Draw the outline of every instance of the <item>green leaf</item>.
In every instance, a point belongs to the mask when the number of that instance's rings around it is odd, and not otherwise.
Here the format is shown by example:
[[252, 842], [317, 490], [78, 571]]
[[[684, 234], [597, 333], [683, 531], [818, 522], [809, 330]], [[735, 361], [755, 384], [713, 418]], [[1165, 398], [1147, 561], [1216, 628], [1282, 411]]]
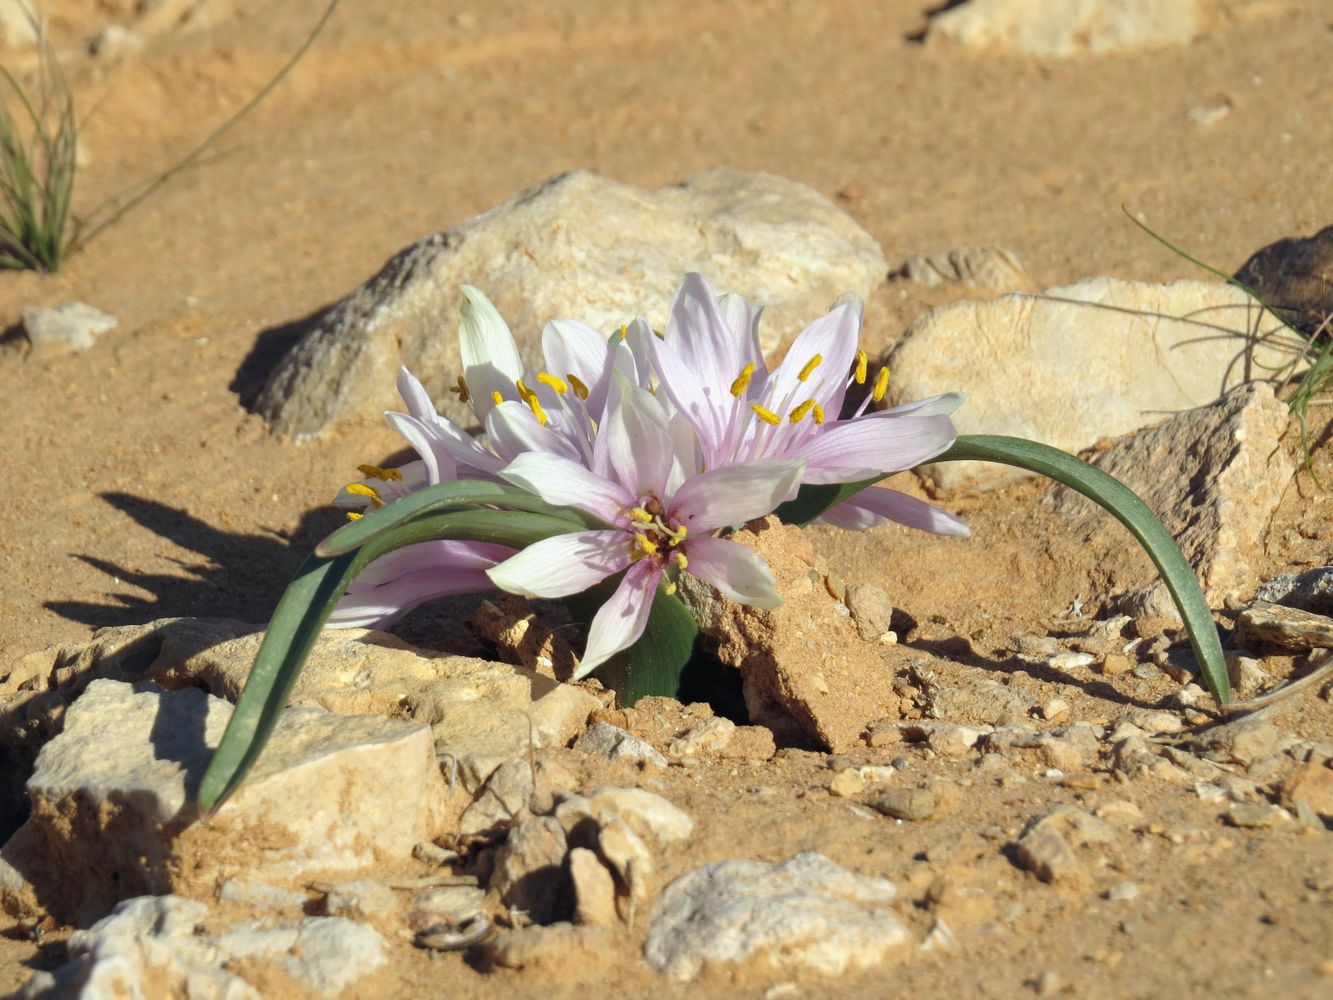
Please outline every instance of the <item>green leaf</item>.
[[[988, 461], [1018, 467], [1048, 477], [1090, 498], [1122, 523], [1140, 543], [1157, 568], [1185, 624], [1194, 655], [1205, 684], [1219, 705], [1230, 701], [1229, 679], [1216, 627], [1192, 567], [1162, 524], [1137, 495], [1108, 474], [1062, 451], [1043, 444], [1013, 437], [984, 435], [960, 435], [950, 449], [932, 461]], [[803, 525], [878, 479], [839, 486], [803, 486], [796, 498], [778, 509], [779, 517]]]
[[553, 507], [531, 493], [511, 485], [475, 480], [454, 480], [433, 485], [414, 492], [341, 527], [318, 544], [315, 551], [318, 556], [331, 557], [359, 548], [401, 524], [428, 513], [480, 505], [489, 505], [550, 515], [570, 521], [575, 531], [590, 525], [590, 521], [572, 508]]
[[[697, 622], [679, 599], [670, 595], [659, 584], [643, 635], [635, 644], [597, 669], [595, 674], [605, 686], [615, 691], [621, 707], [630, 707], [645, 696], [676, 697], [680, 688], [682, 674], [696, 652], [700, 632]], [[586, 626], [598, 609], [613, 594], [622, 573], [565, 602]]]
[[287, 702], [320, 631], [335, 606], [362, 568], [378, 557], [406, 545], [441, 538], [487, 541], [522, 548], [538, 540], [578, 529], [569, 519], [539, 513], [473, 509], [430, 513], [378, 534], [360, 549], [330, 557], [313, 554], [302, 565], [278, 604], [249, 676], [222, 739], [202, 779], [197, 801], [207, 813], [214, 811], [235, 791], [267, 742]]

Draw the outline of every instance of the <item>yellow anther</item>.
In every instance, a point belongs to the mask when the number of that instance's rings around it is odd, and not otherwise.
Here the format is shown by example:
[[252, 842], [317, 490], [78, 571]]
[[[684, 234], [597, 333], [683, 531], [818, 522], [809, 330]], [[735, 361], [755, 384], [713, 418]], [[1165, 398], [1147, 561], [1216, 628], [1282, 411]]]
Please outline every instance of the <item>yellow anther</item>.
[[781, 419], [778, 415], [767, 409], [757, 404], [752, 404], [751, 409], [760, 419], [772, 425], [776, 426], [781, 423]]
[[497, 405], [501, 404], [504, 400], [500, 390], [493, 390], [492, 395], [493, 402]]
[[816, 403], [813, 408], [813, 418], [817, 425], [822, 425], [825, 420], [825, 412], [821, 404]]
[[855, 382], [859, 385], [864, 384], [867, 378], [868, 368], [868, 355], [864, 350], [858, 349], [856, 355]]
[[657, 554], [659, 550], [658, 545], [652, 540], [645, 535], [635, 535], [635, 546], [642, 556], [649, 556]]
[[572, 373], [567, 373], [567, 379], [574, 392], [575, 396], [581, 400], [587, 400], [589, 396], [589, 389], [585, 384]]
[[[676, 535], [676, 541], [678, 542], [684, 539], [687, 534], [687, 525], [681, 524], [677, 526]], [[682, 554], [681, 558], [684, 558]]]
[[627, 333], [627, 324], [622, 324], [619, 329], [619, 335], [622, 340], [626, 339]]
[[348, 521], [356, 521], [362, 519], [364, 515], [359, 512], [348, 511], [346, 515]]
[[673, 581], [667, 581], [664, 587], [664, 591], [669, 597], [675, 594], [677, 590], [677, 584]]
[[816, 354], [807, 362], [797, 375], [798, 381], [805, 382], [810, 375], [822, 362], [822, 355]]
[[526, 387], [522, 380], [523, 379], [517, 379], [515, 383], [517, 391], [521, 399], [526, 402], [530, 395], [532, 395], [532, 391]]
[[797, 424], [809, 413], [816, 404], [815, 399], [809, 399], [792, 410], [788, 418], [792, 424]]
[[756, 367], [752, 361], [746, 365], [730, 386], [730, 391], [733, 396], [738, 398], [746, 391]]
[[637, 507], [630, 510], [629, 513], [631, 520], [639, 521], [646, 524], [653, 522], [654, 516], [649, 512], [642, 508]]
[[683, 552], [677, 550], [673, 552], [673, 558], [677, 563], [680, 570], [686, 570], [688, 566], [688, 562], [687, 558]]
[[402, 481], [402, 476], [399, 470], [390, 468], [383, 468], [367, 464], [357, 466], [358, 470], [364, 476], [378, 479], [382, 481]]
[[346, 488], [346, 492], [353, 495], [367, 497], [375, 508], [383, 507], [384, 503], [378, 491], [373, 487], [363, 483], [351, 483]]
[[557, 394], [562, 394], [568, 391], [568, 387], [566, 383], [558, 377], [546, 372], [539, 372], [535, 377], [538, 382], [552, 388]]
[[876, 379], [872, 394], [873, 401], [878, 402], [883, 399], [888, 386], [890, 371], [887, 366], [880, 369]]
[[457, 394], [460, 403], [466, 403], [470, 401], [470, 394], [464, 376], [458, 375], [456, 386], [449, 387], [449, 392]]

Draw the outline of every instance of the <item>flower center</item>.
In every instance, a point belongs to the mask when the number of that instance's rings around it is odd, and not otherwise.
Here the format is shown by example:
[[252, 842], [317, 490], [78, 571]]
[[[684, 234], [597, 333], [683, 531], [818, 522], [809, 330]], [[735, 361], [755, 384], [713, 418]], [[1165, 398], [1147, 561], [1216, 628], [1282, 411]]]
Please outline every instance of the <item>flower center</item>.
[[[678, 570], [684, 570], [688, 564], [687, 557], [680, 547], [684, 544], [688, 528], [668, 515], [657, 498], [650, 496], [643, 500], [641, 506], [632, 508], [626, 512], [630, 521], [631, 541], [631, 559], [636, 562], [645, 558], [651, 558], [662, 564], [674, 564]], [[667, 593], [673, 593], [675, 589], [674, 580], [667, 584]]]

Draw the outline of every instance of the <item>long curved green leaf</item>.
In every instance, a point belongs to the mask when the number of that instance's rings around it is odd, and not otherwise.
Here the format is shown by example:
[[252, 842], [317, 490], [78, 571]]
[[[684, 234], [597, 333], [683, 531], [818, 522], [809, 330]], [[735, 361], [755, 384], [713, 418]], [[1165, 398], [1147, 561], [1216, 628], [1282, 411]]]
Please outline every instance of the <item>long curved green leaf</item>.
[[579, 525], [566, 518], [531, 512], [469, 509], [426, 514], [383, 533], [357, 550], [326, 558], [314, 553], [304, 562], [278, 604], [243, 691], [221, 741], [203, 777], [196, 799], [205, 811], [212, 813], [235, 791], [269, 739], [321, 629], [343, 594], [362, 568], [380, 556], [409, 544], [441, 538], [487, 541], [521, 548], [544, 538], [578, 529]]
[[429, 486], [377, 509], [367, 512], [364, 517], [340, 527], [317, 545], [315, 554], [324, 557], [337, 556], [361, 547], [399, 525], [423, 515], [439, 511], [482, 505], [490, 505], [559, 517], [572, 522], [578, 528], [589, 526], [589, 521], [575, 509], [551, 506], [530, 492], [505, 484], [476, 480], [453, 480]]
[[[1210, 609], [1190, 564], [1159, 520], [1137, 495], [1108, 474], [1056, 448], [1019, 438], [989, 435], [960, 435], [950, 449], [932, 461], [984, 461], [1009, 465], [1043, 475], [1090, 498], [1122, 523], [1141, 544], [1160, 574], [1182, 618], [1205, 684], [1219, 705], [1230, 701], [1229, 679], [1218, 635]], [[851, 484], [803, 487], [796, 498], [778, 508], [778, 515], [791, 523], [805, 524], [860, 490], [876, 482], [878, 478]]]

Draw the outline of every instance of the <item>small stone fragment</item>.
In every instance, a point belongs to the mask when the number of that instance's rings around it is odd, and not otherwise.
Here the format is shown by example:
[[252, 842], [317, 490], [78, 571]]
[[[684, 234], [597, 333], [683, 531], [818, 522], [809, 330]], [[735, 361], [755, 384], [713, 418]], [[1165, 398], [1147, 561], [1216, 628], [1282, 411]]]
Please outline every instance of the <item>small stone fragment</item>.
[[625, 730], [605, 722], [597, 722], [590, 726], [574, 743], [573, 749], [586, 753], [600, 755], [612, 761], [640, 761], [664, 768], [668, 766], [668, 761], [646, 741], [634, 736]]
[[816, 854], [806, 852], [778, 865], [752, 861], [723, 861], [706, 866], [673, 881], [657, 900], [643, 955], [653, 968], [683, 982], [694, 979], [706, 966], [757, 961], [767, 970], [804, 970], [831, 975], [872, 966], [909, 939], [908, 932], [889, 907], [897, 892], [886, 880], [857, 875]]
[[912, 789], [890, 789], [875, 795], [865, 802], [870, 807], [892, 818], [910, 821], [926, 820], [932, 816], [936, 808], [936, 796], [930, 788], [914, 788]]
[[704, 721], [670, 743], [667, 749], [667, 757], [674, 759], [724, 751], [738, 728], [731, 720], [720, 716], [716, 716]]
[[1042, 717], [1049, 722], [1057, 722], [1067, 718], [1070, 711], [1069, 703], [1064, 698], [1052, 698], [1042, 706]]
[[1242, 828], [1268, 828], [1291, 819], [1290, 814], [1280, 807], [1269, 803], [1254, 803], [1242, 802], [1232, 804], [1227, 811], [1227, 820], [1231, 825]]
[[614, 819], [623, 819], [635, 829], [660, 843], [667, 843], [687, 839], [693, 831], [694, 824], [689, 815], [661, 796], [643, 789], [603, 786], [586, 796], [578, 795], [567, 798], [556, 808], [555, 817], [568, 833], [586, 819], [600, 826], [604, 826]]
[[1113, 653], [1104, 655], [1101, 662], [1101, 673], [1107, 676], [1116, 677], [1128, 672], [1133, 664], [1127, 656]]
[[880, 586], [858, 582], [847, 587], [845, 601], [861, 638], [866, 641], [874, 641], [890, 630], [893, 607], [886, 592]]
[[1304, 803], [1319, 816], [1333, 821], [1333, 770], [1325, 764], [1307, 763], [1292, 773], [1283, 781], [1280, 794], [1282, 803], [1293, 809]]
[[570, 850], [568, 858], [569, 869], [575, 895], [575, 920], [578, 924], [601, 926], [617, 923], [615, 884], [611, 874], [593, 851], [585, 848], [576, 847]]
[[547, 966], [567, 977], [573, 969], [583, 976], [592, 977], [613, 960], [616, 952], [617, 938], [605, 927], [578, 926], [563, 922], [547, 926], [530, 926], [504, 932], [485, 946], [485, 955], [490, 964], [497, 967], [515, 969], [540, 969]]
[[510, 830], [507, 841], [497, 852], [490, 884], [506, 905], [526, 912], [534, 922], [545, 924], [568, 918], [573, 913], [573, 890], [564, 862], [567, 849], [565, 830], [553, 816], [539, 816], [526, 819]]
[[460, 820], [459, 831], [465, 835], [470, 836], [506, 823], [527, 805], [534, 788], [531, 762], [523, 757], [505, 762], [491, 774], [475, 800], [464, 812]]
[[1016, 256], [1004, 248], [993, 246], [965, 246], [935, 253], [908, 256], [899, 267], [889, 273], [889, 279], [904, 279], [928, 287], [950, 284], [969, 283], [992, 291], [1009, 292], [1034, 290], [1035, 286]]
[[360, 921], [381, 921], [397, 913], [401, 907], [395, 892], [384, 884], [371, 879], [360, 879], [330, 886], [325, 893], [324, 905], [326, 914], [332, 917], [344, 917]]
[[1109, 843], [1114, 839], [1111, 830], [1102, 820], [1082, 810], [1069, 806], [1061, 806], [1030, 822], [1016, 845], [1015, 859], [1020, 867], [1032, 872], [1043, 882], [1083, 887], [1089, 880], [1087, 866], [1074, 848]]
[[1138, 885], [1131, 881], [1125, 881], [1113, 886], [1107, 893], [1108, 900], [1115, 901], [1132, 901], [1138, 898], [1140, 894], [1140, 889]]
[[1324, 615], [1255, 600], [1242, 609], [1237, 616], [1237, 636], [1242, 641], [1270, 644], [1286, 650], [1300, 652], [1319, 647], [1333, 647], [1333, 618]]
[[82, 302], [72, 301], [53, 308], [29, 307], [23, 311], [22, 321], [25, 334], [36, 352], [86, 351], [95, 344], [95, 338], [115, 328], [119, 322], [117, 318]]

